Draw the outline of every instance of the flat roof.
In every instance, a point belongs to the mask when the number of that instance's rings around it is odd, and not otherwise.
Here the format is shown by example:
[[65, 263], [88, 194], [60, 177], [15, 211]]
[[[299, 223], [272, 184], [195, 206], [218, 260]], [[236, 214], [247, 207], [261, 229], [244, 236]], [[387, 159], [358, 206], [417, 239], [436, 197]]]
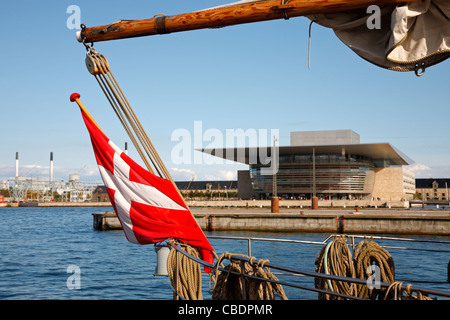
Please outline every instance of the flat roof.
[[[325, 154], [341, 154], [344, 148], [346, 155], [351, 154], [364, 156], [374, 160], [389, 160], [391, 165], [409, 165], [414, 163], [414, 161], [405, 155], [389, 143], [372, 143], [368, 144], [356, 144], [334, 145], [302, 146], [282, 146], [278, 147], [279, 156], [298, 155], [311, 155], [314, 147], [316, 155]], [[200, 149], [199, 151], [229, 160], [246, 164], [250, 164], [250, 154], [259, 158], [260, 154], [271, 156], [271, 146], [266, 147], [257, 147], [235, 148]]]
[[450, 187], [450, 179], [446, 178], [417, 178], [415, 179], [416, 185], [416, 189], [425, 188], [432, 188], [432, 184], [436, 181], [438, 184], [438, 188], [445, 188], [446, 186]]
[[224, 190], [225, 188], [232, 189], [237, 189], [237, 180], [214, 180], [208, 181], [210, 180], [206, 181], [175, 181], [175, 183], [179, 189], [184, 190], [202, 190], [207, 189], [207, 185], [211, 183], [211, 189], [216, 190], [220, 188]]

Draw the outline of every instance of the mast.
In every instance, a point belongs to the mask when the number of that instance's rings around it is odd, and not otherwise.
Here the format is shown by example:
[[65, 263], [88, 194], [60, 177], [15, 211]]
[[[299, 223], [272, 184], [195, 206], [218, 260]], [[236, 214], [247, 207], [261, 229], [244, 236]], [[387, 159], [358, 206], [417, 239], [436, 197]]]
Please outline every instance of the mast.
[[294, 17], [316, 14], [332, 13], [365, 8], [371, 5], [392, 5], [409, 2], [418, 0], [269, 0], [260, 2], [223, 7], [170, 16], [159, 15], [149, 19], [139, 20], [123, 20], [107, 25], [87, 28], [83, 26], [81, 31], [77, 31], [77, 41], [96, 42], [178, 32], [210, 28], [217, 28], [234, 25], [279, 19], [287, 19]]

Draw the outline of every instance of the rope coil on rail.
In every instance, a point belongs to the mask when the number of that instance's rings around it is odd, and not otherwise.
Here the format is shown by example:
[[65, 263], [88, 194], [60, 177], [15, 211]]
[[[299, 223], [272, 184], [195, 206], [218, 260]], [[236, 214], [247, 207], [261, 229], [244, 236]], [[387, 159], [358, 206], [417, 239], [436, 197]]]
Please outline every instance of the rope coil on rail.
[[[395, 280], [395, 268], [393, 259], [389, 252], [372, 240], [369, 241], [365, 240], [359, 243], [355, 250], [355, 256], [354, 260], [356, 272], [356, 277], [362, 279], [369, 279], [372, 275], [372, 265], [377, 266], [379, 271], [379, 278], [381, 282], [393, 283]], [[367, 285], [358, 285], [358, 297], [375, 299], [378, 294], [382, 294], [383, 290], [380, 291], [373, 288], [372, 289]]]
[[[280, 299], [287, 300], [287, 297], [282, 286], [279, 284], [247, 277], [245, 275], [255, 276], [264, 279], [278, 281], [277, 277], [270, 272], [270, 269], [264, 265], [270, 260], [260, 260], [255, 263], [256, 258], [243, 255], [239, 256], [249, 257], [248, 261], [236, 260], [232, 258], [233, 254], [226, 252], [217, 259], [211, 279], [215, 282], [212, 292], [212, 300], [275, 300], [275, 292]], [[230, 260], [230, 264], [225, 267], [225, 270], [219, 273], [218, 268], [224, 259]], [[240, 273], [240, 276], [230, 272], [231, 270]]]
[[[167, 268], [172, 288], [174, 292], [173, 297], [174, 300], [179, 300], [180, 298], [184, 300], [202, 300], [203, 298], [201, 289], [202, 285], [200, 264], [174, 249], [171, 247], [167, 262]], [[186, 252], [194, 257], [198, 258], [200, 255], [197, 249], [186, 244], [177, 241], [172, 238], [169, 242], [183, 247]]]
[[[347, 245], [345, 237], [338, 237], [322, 248], [316, 260], [316, 272], [345, 277], [350, 277], [355, 278], [355, 270], [350, 250]], [[355, 297], [357, 290], [356, 284], [340, 281], [330, 280], [317, 277], [315, 279], [315, 287], [332, 292], [344, 294]], [[341, 299], [328, 294], [319, 293], [319, 299], [324, 300]]]
[[[409, 283], [404, 290], [401, 282], [395, 282], [395, 267], [393, 259], [389, 252], [371, 239], [362, 241], [357, 246], [354, 252], [354, 258], [352, 259], [350, 250], [347, 245], [345, 236], [337, 236], [335, 239], [325, 245], [321, 250], [316, 260], [316, 272], [345, 277], [349, 277], [367, 280], [368, 284], [350, 284], [346, 282], [330, 280], [317, 277], [315, 279], [315, 288], [322, 289], [328, 291], [366, 299], [376, 299], [393, 300], [427, 300], [431, 299], [417, 290], [410, 290], [411, 286]], [[373, 269], [373, 265], [378, 273], [376, 281], [392, 284], [387, 288], [376, 288], [376, 286], [369, 286], [369, 282], [374, 276]], [[343, 299], [332, 295], [324, 293], [319, 293], [319, 300]], [[411, 292], [417, 291], [415, 295]]]
[[[216, 256], [217, 260], [213, 269], [210, 275], [210, 280], [214, 281], [214, 286], [211, 291], [213, 300], [275, 300], [275, 292], [282, 300], [288, 300], [281, 285], [277, 283], [272, 283], [264, 280], [278, 281], [277, 277], [273, 275], [265, 264], [270, 260], [260, 260], [256, 262], [256, 258], [243, 255], [238, 256], [248, 257], [248, 261], [236, 260], [231, 257], [236, 255], [227, 252], [218, 257]], [[186, 300], [203, 300], [201, 289], [202, 285], [200, 264], [172, 247], [169, 253], [167, 264], [168, 273], [174, 293], [172, 298], [175, 300], [181, 299]], [[172, 238], [169, 242], [178, 246], [181, 246], [186, 253], [199, 259], [199, 253], [197, 249]], [[223, 268], [223, 262], [224, 258], [230, 260], [230, 264]], [[225, 270], [219, 272], [219, 265]], [[257, 277], [262, 279], [248, 278], [247, 276]], [[238, 272], [239, 276], [230, 272]]]
[[[368, 284], [372, 276], [372, 265], [378, 265], [379, 281], [392, 284], [387, 288], [381, 289], [373, 289], [367, 285], [351, 283], [346, 281], [325, 279], [321, 277], [315, 277], [315, 288], [331, 292], [329, 293], [319, 292], [319, 300], [347, 299], [354, 297], [369, 299], [398, 300], [430, 300], [430, 298], [408, 284], [405, 288], [401, 282], [394, 282], [395, 270], [393, 260], [389, 252], [371, 240], [360, 242], [355, 250], [355, 258], [353, 259], [345, 236], [338, 236], [322, 248], [316, 260], [316, 272], [342, 277], [367, 280]], [[288, 300], [284, 290], [278, 279], [266, 265], [269, 261], [240, 254], [231, 254], [226, 252], [219, 257], [216, 254], [216, 262], [210, 276], [210, 281], [214, 282], [213, 288], [210, 287], [213, 300], [274, 300], [276, 293], [280, 299]], [[202, 285], [200, 264], [172, 247], [168, 259], [167, 267], [175, 299], [203, 300], [201, 289]], [[200, 256], [197, 249], [172, 239], [171, 243], [181, 246], [186, 253], [196, 258]], [[223, 266], [224, 259], [231, 261], [227, 266]], [[336, 296], [331, 293], [341, 294], [348, 297]], [[218, 271], [220, 266], [223, 271]]]
[[402, 282], [393, 282], [386, 291], [384, 296], [383, 299], [386, 300], [432, 300], [431, 298], [423, 294], [419, 291], [418, 290], [415, 296], [413, 293], [414, 290], [410, 290], [411, 286], [412, 285], [408, 284], [405, 290], [402, 289]]

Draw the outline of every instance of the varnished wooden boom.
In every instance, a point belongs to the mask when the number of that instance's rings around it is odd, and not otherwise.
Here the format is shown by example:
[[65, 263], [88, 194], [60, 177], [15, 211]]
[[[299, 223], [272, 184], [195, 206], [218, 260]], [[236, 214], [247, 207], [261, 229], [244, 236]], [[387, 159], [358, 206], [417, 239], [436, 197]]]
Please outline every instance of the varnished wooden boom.
[[322, 13], [340, 12], [357, 9], [366, 8], [371, 5], [389, 5], [416, 1], [418, 0], [303, 0], [292, 0], [283, 5], [283, 0], [273, 0], [258, 3], [238, 5], [230, 7], [207, 10], [169, 16], [156, 16], [150, 19], [140, 20], [122, 21], [108, 25], [87, 28], [83, 29], [77, 37], [79, 41], [95, 42], [153, 35], [209, 28], [218, 28], [232, 25], [279, 19]]

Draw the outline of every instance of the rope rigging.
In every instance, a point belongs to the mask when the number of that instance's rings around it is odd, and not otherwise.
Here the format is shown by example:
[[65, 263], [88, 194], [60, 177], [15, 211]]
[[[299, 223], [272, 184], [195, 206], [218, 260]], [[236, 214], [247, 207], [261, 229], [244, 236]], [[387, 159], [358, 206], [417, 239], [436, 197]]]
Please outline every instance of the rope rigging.
[[126, 97], [111, 71], [110, 66], [105, 56], [95, 51], [93, 47], [83, 42], [87, 51], [85, 62], [88, 70], [95, 78], [128, 135], [148, 170], [153, 174], [156, 172], [161, 177], [167, 179], [172, 182], [179, 193], [179, 191], [170, 174], [156, 150]]

